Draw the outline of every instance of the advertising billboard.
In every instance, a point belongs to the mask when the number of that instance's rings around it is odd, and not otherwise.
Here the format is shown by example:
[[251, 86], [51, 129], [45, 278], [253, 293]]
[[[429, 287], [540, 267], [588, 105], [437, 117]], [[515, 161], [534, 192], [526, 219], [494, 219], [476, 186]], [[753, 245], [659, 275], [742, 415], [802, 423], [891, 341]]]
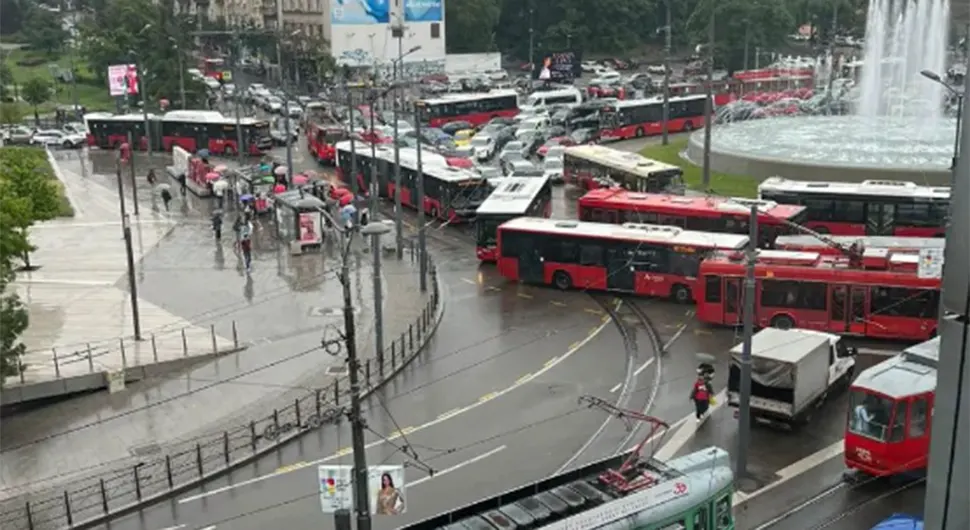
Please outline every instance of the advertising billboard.
[[545, 81], [566, 83], [570, 83], [582, 74], [581, 59], [581, 54], [573, 51], [550, 53], [542, 55], [542, 60], [534, 66], [533, 73], [533, 78]]
[[331, 25], [356, 25], [385, 24], [389, 22], [390, 16], [390, 0], [333, 0], [331, 6]]
[[120, 64], [118, 65], [110, 65], [108, 68], [108, 76], [109, 94], [113, 96], [138, 95], [138, 87], [137, 68], [135, 64]]
[[443, 0], [404, 0], [404, 5], [405, 21], [412, 22], [441, 22], [443, 19]]
[[[407, 507], [405, 496], [405, 477], [403, 465], [378, 465], [368, 467], [368, 493], [371, 515], [396, 515], [405, 514]], [[348, 465], [319, 465], [318, 474], [321, 508], [324, 513], [331, 513], [340, 509], [353, 510], [352, 491], [353, 467]]]

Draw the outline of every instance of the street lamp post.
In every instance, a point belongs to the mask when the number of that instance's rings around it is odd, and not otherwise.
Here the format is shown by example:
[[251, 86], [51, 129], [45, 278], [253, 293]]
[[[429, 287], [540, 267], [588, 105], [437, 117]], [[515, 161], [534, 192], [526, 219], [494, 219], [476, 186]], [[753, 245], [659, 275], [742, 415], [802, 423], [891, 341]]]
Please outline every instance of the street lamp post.
[[672, 38], [671, 33], [672, 29], [670, 0], [665, 0], [666, 9], [665, 44], [663, 88], [662, 132], [662, 145], [669, 145], [669, 108], [670, 86], [670, 59], [672, 44]]
[[186, 96], [184, 78], [184, 65], [181, 47], [177, 39], [173, 37], [169, 36], [169, 39], [173, 44], [177, 54], [179, 74], [180, 105], [181, 110], [186, 110]]
[[[145, 90], [145, 82], [143, 78], [144, 73], [141, 67], [141, 62], [136, 60], [135, 64], [136, 68], [136, 81], [141, 102], [145, 131], [146, 147], [146, 151], [149, 157], [150, 163], [152, 152], [152, 137], [150, 124], [147, 111], [147, 106]], [[145, 24], [138, 34], [139, 36], [152, 27], [151, 23]], [[132, 50], [128, 50], [132, 57], [137, 59], [140, 57]]]
[[711, 139], [713, 120], [713, 80], [714, 58], [715, 26], [715, 6], [712, 2], [708, 30], [708, 47], [707, 86], [705, 102], [705, 121], [702, 182], [704, 191], [707, 191], [710, 185], [710, 157]]
[[[283, 69], [282, 61], [280, 59], [279, 66], [281, 84], [284, 88], [284, 94], [282, 110], [284, 122], [284, 132], [286, 136], [287, 183], [287, 186], [292, 185], [293, 177], [292, 132], [291, 133], [289, 106], [289, 95], [285, 92], [286, 80]], [[300, 34], [303, 30], [295, 30], [288, 36], [291, 38]], [[282, 38], [278, 46], [278, 53], [282, 43]]]
[[[393, 114], [394, 162], [394, 182], [395, 186], [394, 197], [395, 211], [396, 255], [398, 259], [403, 259], [403, 236], [402, 203], [400, 187], [401, 183], [400, 162], [400, 149], [398, 117], [400, 93], [395, 89], [393, 100]], [[402, 38], [398, 38], [398, 58], [392, 62], [392, 85], [397, 85], [397, 74], [399, 67], [403, 66], [403, 58], [421, 49], [421, 46], [416, 46], [410, 49], [407, 53], [403, 53]]]
[[924, 77], [940, 85], [945, 89], [953, 96], [957, 98], [957, 105], [956, 128], [954, 140], [954, 145], [951, 160], [951, 187], [954, 185], [956, 177], [956, 166], [959, 155], [959, 146], [961, 134], [961, 128], [964, 94], [951, 85], [945, 82], [938, 73], [928, 70], [923, 70], [919, 73]]

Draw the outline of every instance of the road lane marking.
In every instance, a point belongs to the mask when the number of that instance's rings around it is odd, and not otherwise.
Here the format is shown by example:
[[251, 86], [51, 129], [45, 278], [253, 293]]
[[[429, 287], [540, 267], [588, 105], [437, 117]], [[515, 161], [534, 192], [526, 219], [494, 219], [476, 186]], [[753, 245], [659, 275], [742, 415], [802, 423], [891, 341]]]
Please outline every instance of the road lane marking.
[[492, 450], [447, 468], [435, 471], [433, 475], [426, 476], [416, 480], [407, 483], [405, 489], [416, 486], [423, 483], [443, 476], [472, 464], [476, 463], [496, 454], [506, 449], [507, 445], [502, 445]]
[[516, 382], [516, 384], [522, 384], [532, 379], [532, 377], [533, 377], [531, 373], [527, 374], [526, 374], [519, 378]]
[[466, 278], [461, 278], [462, 281], [469, 284], [473, 285], [477, 285], [477, 282], [474, 281]]
[[584, 308], [584, 311], [591, 314], [598, 315], [602, 315], [604, 314], [602, 310], [600, 310], [592, 308]]
[[[655, 357], [649, 359], [639, 366], [634, 372], [634, 377], [639, 376], [643, 371], [654, 363], [656, 359]], [[617, 383], [614, 387], [610, 389], [610, 393], [616, 393], [622, 387], [622, 383]]]
[[571, 345], [570, 343], [570, 349], [576, 348], [580, 343], [579, 341], [575, 342], [574, 341]]
[[533, 299], [534, 297], [535, 296], [525, 293], [520, 293], [522, 292], [518, 293], [517, 292], [517, 296], [524, 299]]
[[286, 473], [300, 469], [308, 465], [305, 461], [281, 467], [276, 470], [277, 473]]
[[206, 527], [199, 530], [215, 530], [217, 527], [214, 525], [213, 525]]
[[880, 349], [864, 348], [858, 348], [858, 353], [863, 355], [880, 356], [890, 357], [893, 356], [898, 355], [901, 351], [884, 350]]
[[486, 291], [490, 291], [495, 292], [501, 291], [501, 289], [497, 287], [493, 286], [487, 286], [486, 289]]
[[480, 398], [479, 397], [479, 402], [482, 403], [489, 401], [497, 397], [498, 393], [496, 392], [491, 392], [491, 393], [484, 395]]
[[567, 307], [567, 304], [563, 302], [554, 300], [549, 302], [552, 306], [553, 305], [560, 307]]
[[161, 530], [180, 530], [186, 527], [188, 525], [184, 524], [180, 524], [180, 525], [173, 526], [160, 529]]
[[[514, 391], [525, 383], [541, 376], [569, 358], [588, 344], [609, 324], [609, 319], [598, 327], [595, 332], [584, 338], [573, 346], [563, 355], [554, 357], [545, 363], [544, 367], [532, 374], [531, 378], [522, 382], [517, 382], [495, 393], [494, 399]], [[286, 474], [274, 472], [266, 475], [259, 476], [207, 492], [179, 499], [177, 504], [182, 504], [214, 496], [228, 491], [257, 483]], [[436, 418], [413, 428], [412, 432], [422, 431], [441, 424], [445, 421], [463, 414], [473, 411], [486, 402], [476, 401], [461, 408], [448, 416]], [[349, 447], [343, 449], [332, 455], [308, 462], [299, 469], [333, 461], [350, 454], [353, 450]], [[366, 450], [386, 444], [389, 440], [382, 438], [364, 445]]]
[[[672, 425], [669, 431], [674, 431], [674, 426], [678, 426], [675, 433], [668, 442], [655, 453], [655, 457], [661, 461], [665, 461], [673, 458], [676, 454], [693, 436], [697, 432], [699, 424], [696, 422], [687, 422], [695, 415], [691, 413]], [[711, 415], [726, 404], [727, 400], [727, 392], [726, 388], [715, 396], [716, 403], [709, 410], [708, 415]]]
[[840, 439], [832, 444], [782, 469], [775, 472], [779, 479], [765, 486], [746, 495], [741, 499], [736, 499], [733, 504], [736, 506], [765, 493], [820, 465], [829, 460], [843, 454], [844, 450], [844, 439]]
[[460, 413], [461, 409], [457, 407], [447, 412], [443, 413], [438, 416], [438, 419], [443, 420]]

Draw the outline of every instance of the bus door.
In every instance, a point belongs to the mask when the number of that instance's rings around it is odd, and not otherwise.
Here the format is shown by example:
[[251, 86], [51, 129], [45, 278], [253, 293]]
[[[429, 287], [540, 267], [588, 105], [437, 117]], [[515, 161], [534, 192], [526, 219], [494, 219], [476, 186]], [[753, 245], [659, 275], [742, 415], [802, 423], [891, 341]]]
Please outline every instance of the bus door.
[[623, 249], [613, 248], [607, 248], [607, 290], [614, 290], [632, 292], [636, 290], [635, 281], [635, 276], [629, 252]]
[[831, 285], [829, 293], [829, 331], [836, 333], [848, 333], [864, 335], [866, 328], [866, 316], [865, 312], [867, 288], [861, 286]]
[[530, 283], [541, 284], [545, 283], [544, 267], [544, 263], [539, 250], [535, 245], [530, 245], [528, 249], [524, 249], [519, 253], [518, 262], [518, 266], [519, 280], [526, 283]]
[[867, 326], [866, 313], [868, 288], [864, 286], [852, 286], [850, 290], [849, 309], [849, 332], [858, 335], [865, 335]]
[[866, 207], [866, 236], [889, 236], [893, 235], [895, 222], [895, 205], [890, 203], [870, 202]]
[[930, 399], [934, 394], [925, 394], [908, 397], [908, 416], [906, 426], [906, 443], [899, 448], [901, 462], [911, 462], [913, 467], [924, 467], [926, 463], [926, 458], [929, 452], [929, 436], [932, 418], [932, 403]]
[[742, 291], [740, 278], [724, 278], [724, 286], [723, 323], [726, 325], [737, 325], [741, 323], [742, 307], [742, 302], [741, 295]]

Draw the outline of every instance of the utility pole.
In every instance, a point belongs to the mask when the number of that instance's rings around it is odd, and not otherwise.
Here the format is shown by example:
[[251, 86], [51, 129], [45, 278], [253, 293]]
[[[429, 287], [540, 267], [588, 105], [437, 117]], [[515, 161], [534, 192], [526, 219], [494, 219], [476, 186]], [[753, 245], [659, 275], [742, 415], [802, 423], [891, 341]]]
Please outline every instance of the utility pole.
[[758, 226], [758, 207], [752, 204], [749, 223], [749, 240], [746, 255], [747, 262], [744, 284], [743, 330], [744, 336], [742, 345], [739, 409], [739, 429], [736, 477], [740, 479], [746, 476], [746, 472], [750, 439], [751, 366], [752, 346], [754, 330], [753, 316], [755, 308], [756, 285], [755, 274], [755, 266], [757, 258]]
[[669, 108], [670, 86], [670, 59], [672, 44], [671, 9], [670, 2], [673, 0], [666, 0], [665, 43], [663, 91], [662, 138], [662, 145], [669, 145]]
[[73, 116], [75, 120], [79, 118], [80, 108], [77, 88], [76, 69], [76, 58], [75, 58], [77, 42], [79, 31], [77, 25], [77, 7], [76, 2], [72, 2], [71, 6], [72, 10], [72, 27], [71, 46], [70, 61], [72, 88]]
[[348, 85], [347, 80], [345, 80], [345, 90], [347, 91], [348, 113], [349, 118], [350, 146], [352, 155], [351, 160], [351, 166], [349, 178], [350, 182], [350, 186], [355, 202], [358, 194], [357, 165], [357, 158], [355, 138], [355, 112], [353, 95], [352, 91]]
[[116, 172], [119, 197], [120, 210], [126, 254], [128, 283], [132, 315], [134, 336], [137, 341], [142, 340], [140, 324], [140, 318], [135, 271], [135, 264], [130, 223], [130, 219], [126, 211], [125, 200], [123, 190], [124, 189], [122, 175], [121, 162], [119, 158]]
[[184, 78], [184, 62], [182, 54], [181, 45], [176, 41], [176, 50], [178, 58], [179, 77], [180, 97], [181, 102], [180, 106], [182, 110], [186, 110], [186, 96]]
[[532, 7], [530, 1], [529, 14], [529, 63], [532, 69], [535, 70], [534, 57], [534, 42], [533, 15], [534, 11]]
[[[375, 302], [374, 312], [375, 318], [375, 331], [376, 353], [379, 365], [383, 368], [383, 312], [381, 272], [381, 254], [380, 239], [377, 235], [372, 237], [373, 286]], [[371, 143], [370, 180], [370, 202], [368, 224], [380, 225], [379, 214], [379, 207], [380, 185], [378, 181], [376, 151], [376, 137]], [[371, 109], [370, 116], [370, 123], [372, 135], [375, 128], [375, 115], [374, 106], [378, 92], [372, 88], [369, 104]]]
[[420, 291], [423, 293], [427, 291], [427, 274], [425, 220], [424, 187], [422, 156], [423, 147], [421, 140], [421, 128], [423, 116], [424, 102], [419, 100], [415, 105], [415, 122], [416, 136], [418, 140], [417, 149], [417, 181], [416, 185], [417, 191], [418, 225], [419, 269], [419, 273]]
[[[399, 130], [398, 122], [399, 118], [398, 112], [400, 92], [396, 88], [393, 92], [393, 112], [394, 160], [394, 188], [396, 256], [398, 260], [403, 259], [403, 232], [401, 186]], [[398, 18], [398, 27], [393, 29], [396, 33], [398, 45], [398, 60], [392, 64], [392, 83], [397, 83], [397, 74], [399, 66], [403, 67], [403, 29]], [[417, 139], [419, 151], [421, 142], [420, 135]]]
[[714, 59], [715, 27], [715, 4], [711, 2], [710, 10], [711, 8], [708, 31], [708, 56], [706, 97], [705, 106], [705, 125], [703, 159], [703, 174], [702, 185], [704, 190], [707, 191], [710, 185], [710, 160], [711, 138], [713, 121], [712, 117], [713, 113], [713, 81]]
[[129, 130], [128, 135], [128, 139], [130, 155], [130, 174], [132, 182], [132, 198], [135, 216], [139, 216], [139, 207], [137, 193], [137, 187], [135, 163], [135, 158], [133, 148], [133, 134]]
[[[241, 111], [240, 107], [241, 93], [240, 87], [236, 83], [235, 66], [238, 62], [240, 58], [239, 53], [240, 42], [238, 32], [234, 30], [231, 39], [231, 44], [232, 60], [230, 64], [230, 68], [231, 80], [235, 87], [233, 96], [234, 102], [234, 112], [237, 144], [236, 155], [241, 168], [244, 166], [244, 153], [248, 152], [248, 148], [243, 139], [243, 132], [241, 124]], [[183, 87], [183, 103], [184, 101], [184, 85]], [[236, 193], [234, 185], [232, 193]]]

